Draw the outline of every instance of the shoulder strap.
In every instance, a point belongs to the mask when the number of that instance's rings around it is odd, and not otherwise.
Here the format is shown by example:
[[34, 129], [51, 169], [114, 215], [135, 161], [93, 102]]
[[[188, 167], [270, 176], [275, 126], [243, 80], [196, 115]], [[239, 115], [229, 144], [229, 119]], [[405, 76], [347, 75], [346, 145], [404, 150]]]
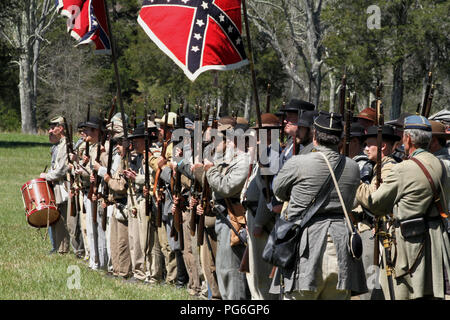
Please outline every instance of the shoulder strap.
[[[331, 175], [330, 173], [316, 196], [305, 210], [301, 215], [300, 227], [303, 227], [313, 216], [322, 206], [327, 198], [328, 194], [332, 191], [333, 186], [331, 183]], [[335, 167], [334, 170], [337, 176], [340, 177], [342, 173], [345, 166], [345, 156], [340, 155]]]
[[346, 207], [341, 194], [340, 189], [338, 185], [338, 177], [337, 179], [332, 169], [328, 159], [326, 158], [325, 154], [321, 153], [320, 153], [323, 157], [325, 161], [326, 162], [333, 180], [338, 196], [341, 203], [342, 208], [344, 212], [348, 227], [349, 227], [350, 233], [352, 233], [354, 229], [349, 217]]
[[441, 204], [441, 200], [439, 196], [440, 193], [436, 188], [432, 178], [429, 172], [426, 168], [422, 163], [421, 161], [414, 157], [411, 157], [410, 160], [414, 161], [421, 169], [425, 175], [430, 184], [431, 188], [433, 192], [433, 201], [440, 215], [446, 219], [447, 215], [443, 209]]

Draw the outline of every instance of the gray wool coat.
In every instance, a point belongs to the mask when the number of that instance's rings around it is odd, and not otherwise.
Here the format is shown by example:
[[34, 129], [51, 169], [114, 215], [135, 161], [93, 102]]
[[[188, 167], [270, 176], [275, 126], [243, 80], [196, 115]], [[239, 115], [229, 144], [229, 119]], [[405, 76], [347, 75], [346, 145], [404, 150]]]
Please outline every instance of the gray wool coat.
[[[336, 191], [334, 187], [326, 200], [315, 216], [320, 215], [320, 217], [313, 217], [303, 229], [300, 240], [298, 265], [291, 271], [278, 269], [272, 283], [270, 293], [280, 293], [280, 271], [284, 276], [285, 292], [305, 290], [310, 291], [317, 291], [317, 271], [320, 267], [326, 246], [327, 237], [329, 233], [335, 246], [338, 260], [338, 277], [337, 290], [351, 290], [354, 296], [368, 291], [362, 261], [353, 259], [348, 249], [349, 238], [350, 234], [345, 222], [341, 205]], [[314, 151], [319, 151], [325, 154], [333, 168], [339, 159], [339, 152], [323, 146], [317, 146], [308, 154], [294, 156], [285, 163], [273, 182], [274, 195], [281, 200], [289, 202], [286, 211], [282, 212], [290, 220], [299, 215], [306, 208], [316, 195], [329, 174], [329, 170], [322, 156]], [[346, 158], [345, 167], [338, 182], [347, 210], [351, 210], [356, 191], [359, 184], [359, 169], [357, 163], [350, 158]], [[342, 216], [336, 218], [336, 214]]]

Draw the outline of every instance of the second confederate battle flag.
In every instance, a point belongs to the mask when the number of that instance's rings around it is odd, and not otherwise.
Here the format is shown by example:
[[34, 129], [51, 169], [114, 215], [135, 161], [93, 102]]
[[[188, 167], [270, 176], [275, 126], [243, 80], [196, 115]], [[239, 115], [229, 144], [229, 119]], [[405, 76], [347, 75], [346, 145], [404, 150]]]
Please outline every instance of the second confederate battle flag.
[[108, 31], [106, 13], [104, 4], [104, 0], [56, 0], [56, 10], [68, 18], [67, 24], [68, 30], [74, 38], [79, 41], [77, 45], [84, 44], [94, 43], [96, 48], [96, 53], [100, 53], [111, 54], [111, 49], [110, 40]]
[[169, 56], [185, 73], [192, 82], [203, 72], [209, 70], [229, 70], [238, 68], [248, 63], [241, 35], [241, 0], [144, 0], [138, 19], [140, 25], [161, 50]]

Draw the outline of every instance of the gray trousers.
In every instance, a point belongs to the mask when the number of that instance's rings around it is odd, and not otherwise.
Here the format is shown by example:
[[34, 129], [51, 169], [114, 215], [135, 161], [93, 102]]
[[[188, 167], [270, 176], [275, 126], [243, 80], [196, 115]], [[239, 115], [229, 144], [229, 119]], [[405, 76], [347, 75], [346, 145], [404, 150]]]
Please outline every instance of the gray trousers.
[[58, 209], [60, 213], [60, 217], [56, 224], [52, 225], [52, 234], [54, 241], [55, 248], [58, 253], [64, 254], [69, 252], [69, 239], [70, 239], [68, 230], [67, 217], [67, 202], [62, 202], [64, 203], [58, 204]]
[[[85, 251], [82, 235], [81, 228], [79, 220], [79, 215], [83, 213], [79, 212], [74, 216], [69, 215], [71, 214], [67, 214], [67, 227], [70, 237], [70, 243], [74, 253], [79, 256], [84, 255]], [[72, 198], [72, 201], [79, 201], [78, 196]], [[75, 212], [75, 204], [73, 208]]]
[[269, 293], [272, 280], [269, 276], [272, 270], [273, 266], [262, 259], [262, 254], [269, 236], [264, 230], [262, 235], [258, 238], [253, 236], [254, 220], [255, 219], [251, 213], [248, 210], [246, 215], [249, 233], [247, 239], [249, 251], [249, 273], [246, 273], [246, 276], [252, 300], [273, 300], [278, 299], [277, 295]]
[[94, 270], [99, 269], [107, 270], [108, 257], [106, 241], [106, 237], [105, 233], [102, 228], [102, 220], [103, 218], [100, 214], [100, 210], [97, 210], [97, 222], [98, 223], [94, 224], [92, 216], [92, 202], [88, 198], [86, 194], [84, 197], [84, 203], [86, 210], [86, 224], [87, 234], [90, 250], [89, 267]]
[[227, 225], [218, 218], [216, 220], [215, 229], [217, 236], [216, 274], [220, 293], [223, 300], [248, 300], [250, 295], [248, 289], [246, 277], [245, 273], [239, 272], [240, 263], [245, 250], [244, 245], [238, 245], [231, 247], [230, 242], [230, 232], [232, 232]]
[[371, 230], [366, 230], [360, 233], [362, 241], [363, 247], [363, 253], [361, 258], [363, 263], [364, 270], [366, 275], [368, 291], [367, 293], [359, 295], [361, 300], [384, 300], [384, 296], [379, 282], [379, 268], [374, 265], [374, 237]]

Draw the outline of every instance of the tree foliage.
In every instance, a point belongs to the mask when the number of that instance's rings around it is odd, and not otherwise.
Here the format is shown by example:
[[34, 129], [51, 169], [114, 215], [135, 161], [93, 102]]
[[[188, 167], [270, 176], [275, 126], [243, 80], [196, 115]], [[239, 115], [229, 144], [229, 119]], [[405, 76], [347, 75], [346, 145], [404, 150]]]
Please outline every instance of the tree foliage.
[[[447, 107], [450, 101], [450, 2], [442, 0], [380, 0], [374, 3], [380, 10], [380, 28], [370, 29], [367, 22], [371, 15], [367, 10], [372, 3], [362, 0], [248, 0], [260, 108], [265, 111], [266, 84], [271, 83], [272, 112], [291, 97], [310, 99], [321, 108], [334, 110], [341, 77], [346, 72], [350, 91], [357, 93], [359, 110], [371, 103], [377, 79], [384, 83], [383, 100], [386, 114], [394, 117], [401, 112], [413, 112], [423, 96], [426, 74], [431, 69], [436, 85], [432, 113]], [[136, 22], [142, 2], [137, 0], [110, 0], [112, 27], [117, 45], [119, 70], [125, 110], [129, 114], [135, 109], [140, 119], [145, 106], [160, 113], [167, 97], [172, 96], [172, 111], [181, 104], [192, 113], [194, 105], [212, 105], [219, 109], [221, 114], [236, 112], [240, 116], [255, 118], [252, 86], [249, 67], [227, 72], [208, 71], [199, 76], [195, 82], [191, 82], [177, 65], [164, 54], [148, 37]], [[87, 105], [91, 103], [94, 113], [108, 108], [117, 89], [111, 57], [106, 55], [95, 55], [92, 47], [74, 47], [76, 42], [66, 33], [65, 18], [57, 17], [46, 30], [45, 39], [41, 38], [38, 56], [32, 56], [33, 65], [32, 76], [36, 78], [36, 97], [30, 100], [35, 106], [35, 115], [38, 127], [45, 128], [48, 118], [58, 113], [66, 115], [74, 125], [85, 118]], [[24, 50], [11, 41], [22, 20], [18, 19], [32, 1], [38, 7], [47, 0], [6, 0], [0, 2], [0, 124], [0, 130], [19, 130], [23, 116], [19, 91], [20, 79], [17, 64]]]

